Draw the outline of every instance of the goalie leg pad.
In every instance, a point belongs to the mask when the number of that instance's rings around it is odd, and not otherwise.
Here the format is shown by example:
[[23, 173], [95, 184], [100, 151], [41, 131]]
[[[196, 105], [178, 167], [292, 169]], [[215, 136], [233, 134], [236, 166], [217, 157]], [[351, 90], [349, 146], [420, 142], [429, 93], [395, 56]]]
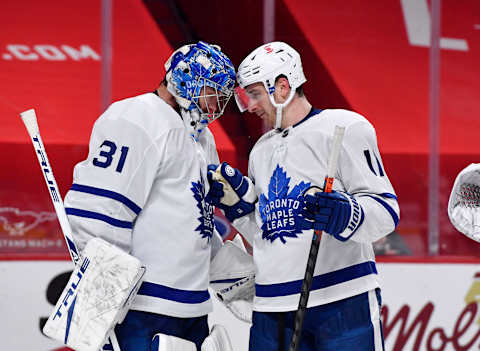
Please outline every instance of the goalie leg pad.
[[110, 332], [123, 317], [138, 289], [145, 271], [139, 260], [100, 238], [94, 238], [88, 242], [83, 252], [83, 258], [73, 272], [53, 311], [43, 329], [45, 334], [78, 351], [96, 351], [101, 348]]
[[196, 346], [193, 342], [173, 336], [159, 333], [154, 336], [151, 347], [151, 351], [197, 351]]
[[205, 339], [201, 347], [201, 351], [233, 351], [232, 345], [229, 337], [226, 328], [221, 325], [217, 324], [212, 327], [210, 335]]

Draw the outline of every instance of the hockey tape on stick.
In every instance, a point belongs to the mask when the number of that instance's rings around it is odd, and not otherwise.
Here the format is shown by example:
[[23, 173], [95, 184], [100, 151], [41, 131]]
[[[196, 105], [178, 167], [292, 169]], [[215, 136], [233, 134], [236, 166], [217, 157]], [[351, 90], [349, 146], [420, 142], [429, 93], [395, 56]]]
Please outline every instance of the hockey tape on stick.
[[[305, 274], [302, 284], [298, 308], [295, 315], [294, 329], [289, 349], [289, 351], [297, 351], [299, 347], [301, 334], [307, 305], [311, 287], [322, 234], [321, 231], [315, 230], [309, 253]], [[334, 178], [337, 168], [338, 160], [344, 134], [345, 127], [336, 126], [334, 131], [333, 142], [327, 166], [327, 174], [324, 181], [324, 192], [331, 192], [333, 186]], [[320, 187], [312, 187], [304, 194], [309, 194], [321, 191]]]
[[68, 220], [60, 193], [43, 144], [38, 127], [37, 118], [34, 109], [30, 109], [20, 114], [23, 122], [29, 134], [39, 162], [53, 204], [69, 251], [71, 258], [75, 265], [78, 265], [80, 259], [79, 252], [74, 242], [70, 225]]

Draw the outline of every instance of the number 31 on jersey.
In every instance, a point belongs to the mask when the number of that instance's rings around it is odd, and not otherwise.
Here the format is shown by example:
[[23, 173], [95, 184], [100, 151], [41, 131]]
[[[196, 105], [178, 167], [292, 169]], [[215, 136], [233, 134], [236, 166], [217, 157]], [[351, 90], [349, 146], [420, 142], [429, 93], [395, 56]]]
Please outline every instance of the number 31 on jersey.
[[[117, 145], [113, 142], [108, 140], [104, 140], [100, 147], [99, 157], [95, 157], [93, 160], [93, 165], [99, 167], [103, 168], [107, 168], [111, 166], [113, 161], [114, 156], [117, 150]], [[116, 172], [121, 173], [125, 163], [129, 149], [130, 148], [126, 146], [122, 146], [120, 150], [120, 157], [116, 165]]]

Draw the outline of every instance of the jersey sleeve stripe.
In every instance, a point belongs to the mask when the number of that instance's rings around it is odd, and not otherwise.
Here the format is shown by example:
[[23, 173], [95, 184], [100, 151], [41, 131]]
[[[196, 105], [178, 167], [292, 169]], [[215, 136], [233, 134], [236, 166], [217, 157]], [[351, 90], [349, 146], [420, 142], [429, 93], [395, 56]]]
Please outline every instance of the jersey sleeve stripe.
[[395, 227], [398, 225], [399, 219], [398, 215], [394, 209], [386, 202], [379, 198], [375, 196], [369, 195], [361, 195], [363, 198], [363, 196], [372, 198], [373, 199], [380, 203], [389, 213], [394, 221]]
[[[312, 291], [321, 289], [362, 277], [368, 275], [377, 273], [375, 262], [371, 261], [365, 262], [334, 271], [316, 276], [313, 279], [311, 289]], [[298, 280], [294, 281], [267, 285], [255, 284], [256, 296], [261, 297], [274, 297], [291, 295], [300, 293], [302, 284], [302, 280]]]
[[380, 196], [386, 198], [394, 199], [397, 200], [397, 199], [396, 195], [389, 193], [380, 193], [382, 194], [377, 194]]
[[132, 201], [123, 195], [119, 193], [112, 191], [95, 187], [78, 184], [73, 183], [70, 190], [80, 192], [86, 193], [90, 194], [109, 198], [120, 202], [126, 206], [136, 214], [138, 215], [142, 209]]
[[195, 291], [183, 290], [169, 287], [162, 285], [149, 282], [143, 282], [137, 294], [147, 296], [165, 299], [177, 302], [184, 303], [193, 304], [202, 303], [210, 299], [210, 295], [208, 290], [199, 291]]
[[66, 210], [67, 215], [71, 215], [85, 218], [89, 218], [99, 220], [107, 223], [115, 227], [131, 229], [133, 228], [133, 222], [125, 221], [116, 219], [99, 213], [90, 211], [73, 208], [68, 207], [64, 209]]

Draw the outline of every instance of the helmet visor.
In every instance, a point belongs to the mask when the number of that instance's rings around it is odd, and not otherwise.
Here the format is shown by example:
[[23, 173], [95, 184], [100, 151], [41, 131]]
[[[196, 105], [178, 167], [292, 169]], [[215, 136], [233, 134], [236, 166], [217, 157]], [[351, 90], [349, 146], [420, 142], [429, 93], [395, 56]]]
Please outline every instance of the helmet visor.
[[236, 103], [241, 113], [245, 112], [248, 108], [249, 104], [249, 97], [245, 89], [239, 86], [237, 86], [234, 90], [234, 95]]

